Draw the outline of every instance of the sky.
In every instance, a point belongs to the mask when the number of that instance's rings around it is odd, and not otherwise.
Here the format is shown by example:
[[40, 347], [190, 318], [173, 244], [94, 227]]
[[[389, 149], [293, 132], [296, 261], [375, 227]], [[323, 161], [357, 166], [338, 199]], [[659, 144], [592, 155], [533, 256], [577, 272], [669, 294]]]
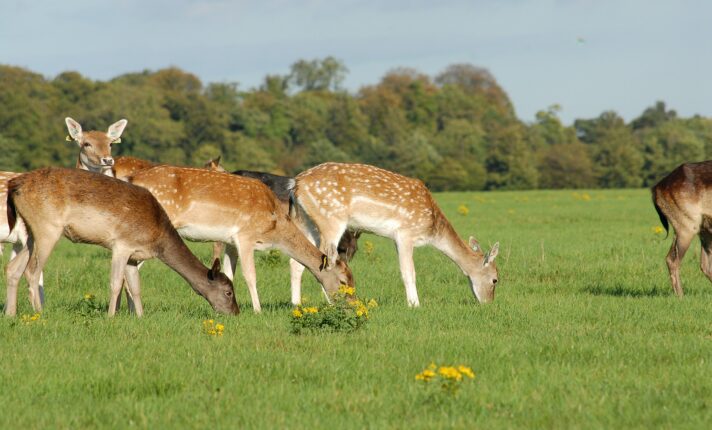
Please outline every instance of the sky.
[[567, 125], [577, 118], [593, 118], [610, 109], [631, 121], [660, 99], [682, 116], [702, 115], [712, 117], [712, 1], [577, 0], [441, 0], [437, 1], [373, 0], [354, 1], [336, 0], [114, 0], [0, 0], [0, 63], [21, 66], [51, 78], [64, 71], [74, 70], [92, 79], [106, 80], [124, 73], [175, 66], [197, 75], [204, 82], [238, 82], [242, 90], [259, 86], [267, 74], [288, 74], [290, 65], [300, 59], [323, 58], [330, 55], [342, 61], [350, 70], [343, 85], [352, 93], [365, 85], [377, 84], [386, 72], [398, 67], [409, 67], [434, 77], [452, 63], [468, 63], [488, 69], [507, 92], [520, 119], [532, 123], [537, 112], [557, 103], [562, 109], [559, 115]]

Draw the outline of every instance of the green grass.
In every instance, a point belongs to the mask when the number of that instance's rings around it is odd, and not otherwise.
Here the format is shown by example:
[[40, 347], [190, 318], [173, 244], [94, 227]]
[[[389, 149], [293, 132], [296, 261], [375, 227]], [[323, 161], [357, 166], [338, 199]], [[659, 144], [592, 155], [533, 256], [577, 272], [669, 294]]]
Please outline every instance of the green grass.
[[[463, 238], [473, 233], [483, 245], [501, 242], [498, 264], [500, 279], [495, 303], [485, 306], [476, 304], [463, 275], [451, 262], [432, 248], [419, 248], [415, 254], [421, 309], [408, 309], [392, 242], [365, 234], [352, 265], [359, 295], [380, 302], [364, 329], [348, 334], [290, 335], [289, 277], [287, 260], [258, 259], [258, 285], [264, 314], [252, 314], [244, 281], [239, 277], [236, 289], [243, 313], [237, 317], [219, 317], [174, 273], [157, 260], [147, 262], [142, 271], [145, 317], [139, 320], [122, 311], [116, 318], [82, 317], [76, 306], [85, 293], [93, 293], [105, 307], [108, 297], [109, 253], [99, 248], [62, 242], [51, 258], [45, 273], [47, 304], [40, 323], [24, 324], [18, 319], [0, 318], [0, 428], [167, 428], [437, 428], [708, 428], [712, 418], [712, 285], [698, 269], [699, 245], [694, 243], [681, 269], [686, 298], [673, 298], [664, 259], [671, 241], [652, 229], [659, 224], [647, 190], [618, 190], [581, 192], [561, 191], [438, 194], [437, 198]], [[478, 376], [454, 397], [435, 401], [413, 377], [431, 362], [470, 365]], [[225, 335], [216, 339], [201, 333], [202, 320], [214, 317], [225, 325]], [[311, 276], [305, 275], [304, 293], [314, 304], [322, 301], [321, 292]], [[32, 314], [23, 288], [17, 314]], [[207, 244], [191, 245], [206, 263], [211, 251]], [[374, 245], [371, 257], [362, 252], [367, 240]], [[468, 205], [469, 215], [457, 214], [460, 204]]]

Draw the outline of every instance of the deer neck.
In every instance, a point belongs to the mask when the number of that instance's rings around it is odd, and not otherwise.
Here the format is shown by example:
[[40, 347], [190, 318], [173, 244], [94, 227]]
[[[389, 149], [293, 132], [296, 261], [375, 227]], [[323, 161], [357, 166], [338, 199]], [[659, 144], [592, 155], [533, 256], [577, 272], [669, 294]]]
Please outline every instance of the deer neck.
[[208, 270], [190, 250], [175, 231], [171, 231], [166, 234], [163, 240], [159, 242], [158, 247], [157, 257], [184, 278], [198, 294], [205, 297], [204, 291], [207, 289], [207, 276]]
[[83, 152], [80, 152], [78, 156], [77, 162], [75, 167], [79, 169], [84, 170], [90, 171], [96, 173], [105, 174], [103, 175], [114, 177], [112, 169], [110, 166], [93, 166]]
[[484, 256], [478, 258], [478, 254], [465, 243], [457, 234], [449, 222], [442, 215], [437, 230], [431, 243], [435, 247], [453, 261], [465, 274], [469, 276], [474, 264], [482, 263]]

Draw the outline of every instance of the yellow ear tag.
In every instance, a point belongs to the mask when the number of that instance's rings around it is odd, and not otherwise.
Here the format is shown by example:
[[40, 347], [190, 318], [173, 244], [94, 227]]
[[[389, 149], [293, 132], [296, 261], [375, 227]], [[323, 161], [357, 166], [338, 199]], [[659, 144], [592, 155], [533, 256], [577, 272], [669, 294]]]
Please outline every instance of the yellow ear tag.
[[326, 255], [323, 255], [322, 258], [322, 263], [320, 269], [321, 270], [322, 270], [327, 267], [327, 265], [328, 259]]
[[71, 136], [67, 135], [65, 140], [69, 142], [73, 141], [74, 139], [71, 138]]

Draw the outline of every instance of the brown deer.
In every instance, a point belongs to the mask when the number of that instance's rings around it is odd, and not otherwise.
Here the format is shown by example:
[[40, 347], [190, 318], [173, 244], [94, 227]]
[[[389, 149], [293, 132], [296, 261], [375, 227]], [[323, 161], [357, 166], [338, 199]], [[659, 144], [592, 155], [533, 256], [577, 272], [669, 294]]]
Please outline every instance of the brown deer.
[[[326, 258], [317, 248], [308, 241], [289, 217], [287, 212], [271, 190], [261, 182], [254, 179], [196, 168], [184, 168], [169, 166], [158, 166], [137, 173], [129, 179], [132, 183], [148, 189], [162, 205], [179, 234], [187, 240], [221, 242], [229, 244], [237, 250], [243, 275], [249, 289], [254, 312], [260, 312], [261, 308], [256, 288], [256, 280], [253, 251], [257, 249], [277, 248], [307, 267], [314, 275], [329, 295], [334, 294], [342, 284], [353, 285], [350, 269], [344, 262], [336, 261], [332, 266], [333, 270], [323, 270]], [[235, 266], [235, 258], [231, 264]]]
[[111, 125], [106, 133], [98, 131], [92, 131], [84, 132], [80, 124], [68, 116], [65, 120], [69, 132], [68, 141], [75, 141], [80, 149], [76, 165], [77, 168], [107, 175], [126, 181], [128, 177], [137, 171], [155, 166], [155, 163], [128, 156], [113, 158], [112, 153], [112, 145], [121, 142], [120, 138], [127, 124], [127, 120], [123, 119]]
[[673, 225], [674, 233], [672, 245], [666, 257], [673, 290], [678, 297], [683, 297], [683, 291], [679, 272], [680, 264], [695, 235], [699, 235], [701, 243], [700, 267], [703, 273], [712, 281], [712, 160], [703, 162], [682, 164], [661, 180], [652, 189], [653, 203], [666, 232], [669, 232], [669, 225]]
[[[231, 172], [234, 175], [252, 178], [259, 180], [269, 187], [283, 206], [285, 211], [289, 212], [290, 196], [296, 183], [295, 179], [291, 177], [277, 175], [264, 172], [244, 170], [238, 170]], [[337, 247], [339, 261], [340, 260], [348, 264], [352, 259], [358, 249], [358, 239], [362, 232], [347, 229], [342, 236]], [[227, 275], [232, 279], [232, 274], [229, 268], [234, 265], [237, 253], [234, 248], [228, 248], [224, 258], [224, 266]], [[220, 163], [220, 156], [210, 160], [203, 165], [209, 170], [228, 173]], [[215, 242], [213, 245], [213, 258], [220, 258], [225, 248], [225, 244], [221, 242]], [[296, 294], [293, 290], [292, 297], [292, 303], [296, 305], [301, 304], [301, 294]], [[299, 281], [299, 291], [301, 286]]]
[[29, 243], [8, 266], [8, 277], [6, 315], [14, 316], [16, 312], [17, 286], [23, 271], [29, 281], [34, 310], [39, 311], [43, 308], [37, 297], [39, 275], [57, 241], [64, 236], [73, 242], [96, 244], [112, 250], [111, 279], [111, 293], [108, 312], [113, 317], [124, 276], [127, 282], [127, 289], [133, 300], [137, 317], [143, 314], [137, 265], [140, 261], [157, 257], [183, 277], [197, 293], [205, 298], [217, 312], [235, 314], [239, 312], [231, 281], [219, 271], [219, 260], [208, 270], [189, 250], [174, 228], [165, 212], [149, 191], [113, 178], [76, 169], [45, 168], [18, 176], [9, 181], [7, 205], [8, 222], [12, 230], [18, 215], [24, 219], [29, 235]]
[[[461, 240], [436, 203], [429, 191], [421, 181], [403, 176], [380, 168], [361, 164], [324, 163], [299, 174], [294, 192], [297, 220], [309, 220], [300, 224], [302, 229], [318, 243], [320, 248], [327, 256], [330, 265], [336, 256], [339, 239], [347, 228], [355, 228], [393, 239], [397, 247], [402, 278], [406, 288], [407, 301], [410, 306], [419, 306], [412, 255], [414, 247], [429, 244], [433, 245], [456, 263], [469, 279], [471, 289], [477, 300], [484, 303], [493, 301], [498, 277], [497, 269], [494, 260], [498, 253], [499, 243], [495, 244], [487, 254], [483, 253], [477, 241], [471, 237], [468, 246]], [[299, 288], [302, 269], [296, 264], [292, 264], [293, 291]]]

